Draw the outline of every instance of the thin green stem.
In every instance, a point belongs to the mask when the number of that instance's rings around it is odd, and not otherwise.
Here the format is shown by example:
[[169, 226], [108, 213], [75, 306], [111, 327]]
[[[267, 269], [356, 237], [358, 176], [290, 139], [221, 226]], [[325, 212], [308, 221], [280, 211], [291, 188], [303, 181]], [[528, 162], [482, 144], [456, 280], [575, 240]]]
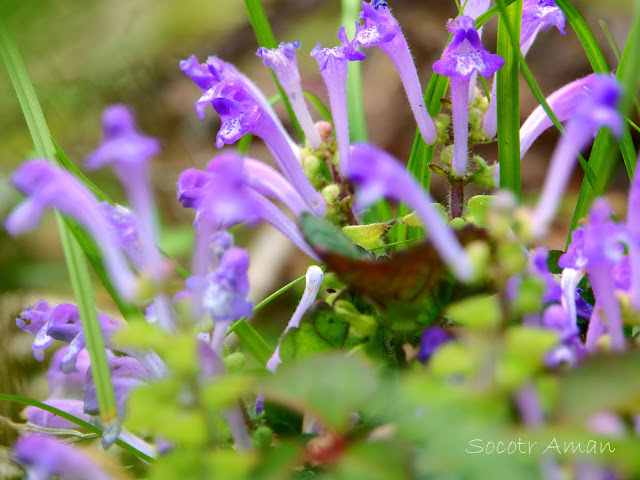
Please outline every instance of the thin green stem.
[[[74, 293], [79, 310], [87, 348], [89, 352], [96, 388], [102, 423], [104, 427], [116, 431], [118, 422], [117, 409], [102, 335], [96, 309], [89, 272], [83, 253], [60, 215], [56, 211], [56, 220], [60, 233], [68, 269]], [[34, 143], [36, 154], [53, 162], [58, 156], [34, 89], [21, 56], [6, 26], [0, 20], [0, 51], [20, 103], [26, 121]]]
[[[8, 401], [38, 408], [44, 410], [69, 421], [95, 434], [102, 435], [102, 430], [96, 426], [55, 407], [30, 398], [17, 395], [0, 393], [0, 400]], [[152, 464], [156, 460], [131, 445], [117, 438], [115, 444], [137, 457]]]

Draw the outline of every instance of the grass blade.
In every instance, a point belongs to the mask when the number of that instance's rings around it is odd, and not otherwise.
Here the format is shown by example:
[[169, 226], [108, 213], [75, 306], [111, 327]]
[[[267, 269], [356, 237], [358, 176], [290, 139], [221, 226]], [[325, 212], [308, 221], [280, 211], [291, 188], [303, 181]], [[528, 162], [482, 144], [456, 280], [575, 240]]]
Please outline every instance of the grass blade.
[[235, 323], [235, 328], [233, 330], [239, 338], [242, 343], [247, 350], [261, 365], [265, 366], [274, 351], [269, 346], [264, 339], [248, 322], [243, 320]]
[[[62, 216], [56, 212], [56, 220], [60, 233], [68, 269], [74, 293], [78, 306], [96, 385], [96, 389], [103, 426], [112, 434], [119, 428], [116, 404], [102, 335], [98, 319], [89, 272], [81, 249], [64, 222]], [[33, 140], [36, 154], [53, 162], [58, 156], [42, 111], [23, 61], [15, 44], [6, 26], [0, 20], [0, 51], [12, 82]]]
[[[260, 0], [245, 0], [245, 6], [248, 14], [249, 20], [259, 45], [270, 49], [277, 48], [278, 44], [274, 35], [263, 7]], [[304, 142], [305, 136], [294, 112], [287, 96], [273, 71], [271, 71], [272, 77], [285, 106], [287, 113], [290, 118], [294, 130], [302, 142]]]
[[[0, 393], [0, 400], [8, 401], [38, 408], [49, 412], [67, 420], [89, 431], [98, 435], [102, 435], [102, 430], [96, 426], [55, 407], [48, 405], [37, 400], [22, 396]], [[115, 444], [137, 457], [152, 464], [156, 460], [131, 445], [119, 439], [114, 442]]]
[[500, 166], [500, 187], [511, 191], [519, 203], [521, 194], [520, 161], [520, 149], [519, 132], [520, 128], [519, 91], [519, 56], [520, 21], [522, 14], [522, 0], [517, 1], [507, 7], [498, 0], [498, 4], [501, 10], [499, 20], [498, 31], [497, 54], [505, 60], [505, 64], [497, 73], [497, 132], [498, 154]]

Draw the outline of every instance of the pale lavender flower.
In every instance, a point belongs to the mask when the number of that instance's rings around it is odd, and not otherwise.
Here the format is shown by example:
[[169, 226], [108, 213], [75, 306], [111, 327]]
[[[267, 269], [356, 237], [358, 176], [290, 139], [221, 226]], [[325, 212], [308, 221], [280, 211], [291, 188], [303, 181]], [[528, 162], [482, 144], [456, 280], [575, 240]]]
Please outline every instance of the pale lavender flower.
[[264, 64], [272, 69], [290, 101], [292, 107], [299, 122], [312, 149], [317, 150], [320, 146], [322, 140], [315, 126], [304, 99], [299, 72], [297, 65], [295, 50], [300, 49], [300, 41], [290, 43], [281, 42], [278, 48], [270, 49], [261, 46], [255, 54], [263, 59]]
[[68, 172], [42, 159], [35, 159], [23, 163], [13, 175], [12, 180], [15, 186], [28, 197], [5, 219], [4, 226], [11, 235], [19, 235], [36, 227], [46, 209], [54, 208], [78, 221], [83, 227], [87, 229], [102, 252], [106, 268], [116, 289], [126, 299], [134, 299], [136, 292], [136, 282], [118, 245], [117, 239], [113, 235], [107, 221], [103, 217], [102, 212], [96, 199], [80, 181]]
[[615, 292], [615, 287], [612, 276], [613, 266], [624, 256], [624, 248], [622, 244], [626, 237], [623, 228], [615, 224], [611, 219], [612, 210], [603, 197], [595, 200], [588, 217], [587, 223], [573, 232], [571, 243], [567, 251], [559, 260], [559, 266], [563, 268], [570, 268], [578, 270], [586, 269], [590, 279], [596, 303], [589, 325], [586, 346], [592, 352], [598, 339], [604, 331], [601, 316], [596, 312], [600, 309], [606, 318], [606, 330], [609, 334], [611, 339], [611, 349], [616, 350], [624, 350], [626, 346], [621, 315]]
[[341, 45], [331, 48], [321, 48], [321, 44], [316, 45], [310, 54], [317, 60], [320, 72], [326, 85], [329, 96], [330, 104], [335, 130], [336, 139], [338, 146], [341, 171], [345, 168], [348, 162], [350, 140], [346, 91], [346, 86], [349, 61], [359, 61], [365, 58], [364, 54], [358, 51], [354, 42], [348, 40], [344, 26], [338, 30], [338, 38]]
[[[306, 284], [304, 292], [300, 301], [295, 311], [285, 329], [283, 335], [290, 330], [294, 328], [299, 328], [300, 322], [303, 316], [315, 301], [322, 283], [324, 274], [321, 268], [315, 265], [308, 268], [305, 277]], [[279, 343], [276, 349], [266, 365], [267, 370], [275, 373], [278, 365], [282, 363], [280, 355]]]
[[450, 341], [454, 340], [454, 337], [440, 327], [431, 326], [424, 330], [420, 339], [420, 345], [417, 357], [421, 363], [426, 363], [442, 345]]
[[[525, 0], [522, 13], [520, 37], [520, 49], [523, 57], [526, 56], [536, 37], [539, 32], [550, 28], [555, 25], [563, 36], [565, 33], [564, 29], [565, 19], [563, 12], [557, 6], [553, 0]], [[497, 110], [496, 81], [494, 77], [488, 109], [483, 121], [483, 130], [487, 137], [491, 138], [495, 137], [497, 130]], [[521, 158], [525, 154], [521, 152]]]
[[[216, 145], [219, 149], [225, 144], [232, 144], [247, 133], [251, 133], [261, 138], [270, 150], [283, 173], [299, 193], [313, 213], [324, 216], [326, 209], [326, 204], [320, 194], [316, 192], [306, 176], [298, 159], [297, 149], [284, 129], [264, 96], [254, 84], [232, 66], [214, 57], [210, 57], [206, 65], [212, 75], [211, 86], [196, 104], [196, 111], [203, 118], [205, 105], [211, 104], [220, 116], [222, 124], [217, 136]], [[190, 66], [189, 72], [197, 70], [195, 66]], [[208, 84], [197, 77], [203, 86]]]
[[400, 76], [417, 124], [424, 141], [428, 144], [433, 144], [436, 137], [436, 127], [425, 106], [422, 90], [415, 65], [407, 43], [400, 27], [387, 6], [387, 2], [379, 0], [374, 0], [370, 3], [362, 1], [362, 10], [359, 17], [363, 21], [362, 25], [356, 23], [356, 34], [354, 40], [357, 45], [364, 47], [378, 46], [393, 62]]
[[383, 198], [404, 202], [416, 211], [428, 232], [428, 237], [443, 260], [460, 281], [470, 281], [473, 276], [473, 268], [470, 260], [450, 228], [445, 223], [440, 213], [433, 204], [433, 199], [417, 182], [400, 162], [384, 151], [373, 146], [364, 144], [352, 146], [348, 171], [344, 172], [346, 177], [358, 188], [354, 207], [359, 210]]
[[599, 128], [603, 126], [610, 128], [615, 135], [620, 136], [622, 129], [622, 117], [616, 109], [621, 93], [619, 84], [609, 75], [596, 75], [588, 85], [589, 93], [574, 111], [554, 152], [542, 192], [531, 221], [531, 229], [535, 236], [539, 238], [546, 235], [548, 227], [556, 212], [560, 200], [569, 180], [578, 155], [593, 138]]
[[34, 433], [30, 433], [19, 438], [14, 447], [13, 452], [14, 458], [26, 468], [29, 480], [46, 480], [54, 476], [59, 476], [67, 480], [85, 480], [89, 478], [93, 480], [112, 480], [111, 476], [88, 455], [83, 453], [81, 449], [73, 447], [58, 440], [51, 436]]
[[468, 159], [468, 133], [469, 86], [472, 73], [477, 72], [485, 77], [489, 77], [504, 65], [504, 60], [497, 55], [489, 53], [482, 44], [472, 18], [465, 16], [461, 16], [448, 22], [448, 28], [454, 37], [443, 52], [442, 59], [434, 63], [433, 68], [435, 72], [450, 78], [452, 106], [452, 115], [454, 134], [454, 150], [452, 164], [455, 174], [462, 175], [466, 172]]

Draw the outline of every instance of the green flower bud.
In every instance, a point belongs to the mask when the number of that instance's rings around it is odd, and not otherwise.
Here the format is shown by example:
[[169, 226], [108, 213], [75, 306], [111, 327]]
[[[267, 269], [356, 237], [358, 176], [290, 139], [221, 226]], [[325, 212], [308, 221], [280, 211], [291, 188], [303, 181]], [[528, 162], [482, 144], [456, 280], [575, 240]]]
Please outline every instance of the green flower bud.
[[328, 204], [332, 204], [336, 203], [339, 197], [340, 193], [340, 187], [336, 184], [329, 184], [322, 189], [321, 194], [324, 199]]
[[444, 165], [450, 167], [451, 167], [452, 160], [453, 156], [454, 146], [453, 144], [448, 146], [443, 149], [442, 150], [440, 154], [440, 162]]
[[440, 145], [444, 144], [449, 143], [450, 139], [449, 132], [449, 128], [451, 125], [452, 120], [450, 115], [444, 113], [440, 113], [435, 116], [434, 121], [436, 126], [437, 134], [436, 139], [434, 145]]

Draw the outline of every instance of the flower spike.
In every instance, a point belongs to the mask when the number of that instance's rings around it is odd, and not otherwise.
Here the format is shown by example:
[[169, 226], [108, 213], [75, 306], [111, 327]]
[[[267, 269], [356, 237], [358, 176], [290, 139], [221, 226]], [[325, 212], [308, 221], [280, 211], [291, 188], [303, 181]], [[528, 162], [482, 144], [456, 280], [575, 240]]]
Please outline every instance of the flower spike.
[[415, 210], [422, 220], [425, 228], [429, 233], [429, 239], [433, 244], [436, 250], [458, 279], [467, 282], [472, 280], [473, 270], [471, 262], [464, 250], [451, 230], [444, 222], [439, 211], [433, 206], [434, 200], [422, 188], [401, 163], [384, 151], [376, 147], [365, 144], [352, 146], [350, 158], [349, 169], [345, 172], [346, 177], [358, 188], [354, 207], [359, 210], [375, 202], [381, 198], [387, 198], [405, 203]]
[[452, 164], [455, 174], [462, 175], [466, 172], [468, 159], [468, 130], [469, 90], [470, 80], [474, 72], [478, 72], [485, 77], [489, 77], [504, 65], [504, 60], [497, 55], [489, 53], [481, 43], [473, 18], [466, 16], [461, 16], [448, 22], [448, 28], [454, 37], [444, 51], [441, 60], [435, 62], [433, 66], [434, 71], [451, 79], [452, 114], [454, 133], [454, 150]]
[[317, 60], [320, 71], [327, 88], [338, 146], [341, 170], [345, 169], [348, 162], [350, 136], [349, 131], [346, 90], [347, 73], [349, 61], [360, 61], [366, 57], [362, 52], [357, 51], [355, 43], [348, 40], [344, 27], [340, 27], [338, 35], [341, 45], [331, 48], [321, 48], [321, 44], [316, 45], [310, 54]]
[[558, 204], [569, 180], [571, 172], [579, 154], [593, 138], [600, 126], [605, 126], [610, 128], [614, 135], [619, 136], [622, 130], [622, 119], [620, 114], [616, 109], [621, 93], [620, 85], [609, 75], [599, 75], [593, 76], [588, 85], [589, 94], [585, 96], [583, 100], [574, 111], [554, 152], [542, 192], [532, 219], [532, 232], [538, 237], [542, 237], [547, 234], [548, 227], [557, 210]]
[[4, 226], [11, 235], [19, 235], [36, 227], [46, 209], [53, 208], [73, 218], [88, 230], [104, 255], [105, 266], [115, 287], [123, 298], [131, 300], [136, 296], [136, 280], [130, 270], [124, 257], [119, 248], [117, 240], [113, 235], [107, 222], [103, 216], [97, 200], [81, 182], [68, 172], [43, 159], [34, 159], [22, 164], [13, 175], [12, 183], [28, 197], [5, 219]]
[[434, 143], [437, 134], [435, 124], [428, 112], [425, 105], [422, 90], [416, 68], [407, 43], [402, 31], [388, 7], [386, 1], [374, 0], [370, 3], [362, 1], [362, 10], [359, 17], [363, 22], [362, 26], [356, 22], [355, 44], [364, 47], [378, 46], [393, 62], [400, 76], [409, 102], [417, 124], [424, 141], [430, 145]]
[[317, 150], [321, 144], [322, 140], [315, 126], [304, 99], [301, 85], [300, 76], [297, 65], [295, 50], [299, 49], [301, 43], [298, 41], [291, 43], [280, 43], [279, 47], [274, 49], [269, 49], [261, 46], [255, 54], [263, 59], [264, 64], [272, 69], [278, 79], [291, 103], [292, 107], [310, 145], [312, 149]]

